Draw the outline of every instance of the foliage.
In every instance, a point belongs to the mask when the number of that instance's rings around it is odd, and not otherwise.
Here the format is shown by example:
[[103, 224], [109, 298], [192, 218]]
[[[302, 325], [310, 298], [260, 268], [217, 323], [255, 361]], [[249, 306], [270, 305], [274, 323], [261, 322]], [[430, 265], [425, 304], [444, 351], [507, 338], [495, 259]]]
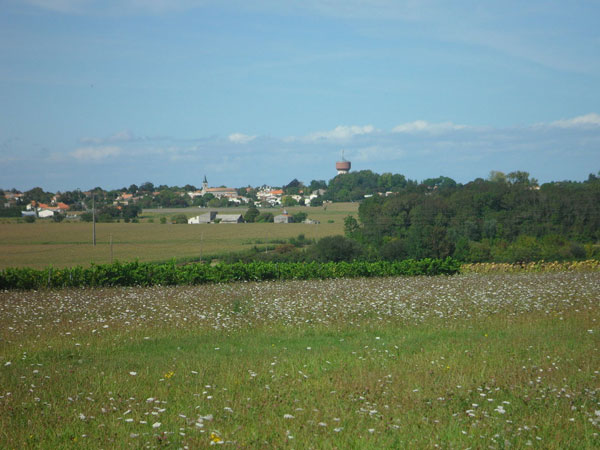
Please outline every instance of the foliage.
[[21, 213], [22, 209], [19, 207], [10, 207], [6, 208], [0, 208], [0, 217], [5, 217], [3, 218], [12, 217], [21, 217]]
[[36, 221], [36, 217], [32, 215], [28, 215], [24, 217], [24, 221], [27, 223], [32, 223]]
[[[430, 259], [387, 262], [383, 261], [373, 262], [344, 262], [341, 252], [337, 262], [281, 263], [258, 262], [209, 265], [201, 264], [176, 265], [174, 261], [164, 264], [157, 264], [136, 262], [95, 265], [85, 268], [79, 266], [61, 269], [48, 268], [41, 270], [26, 268], [8, 268], [0, 271], [0, 289], [29, 289], [81, 287], [176, 285], [186, 285], [240, 281], [256, 281], [292, 279], [316, 279], [397, 276], [404, 275], [452, 275], [459, 271], [460, 263], [450, 258], [443, 260]], [[344, 242], [336, 247], [337, 239], [332, 240], [328, 250], [331, 254], [355, 243], [340, 236]], [[329, 242], [326, 237], [320, 241]]]
[[319, 240], [315, 245], [314, 251], [315, 253], [315, 259], [319, 261], [331, 261], [335, 262], [346, 261], [351, 261], [363, 257], [365, 254], [364, 250], [358, 242], [340, 235], [336, 236], [325, 237]]
[[50, 203], [52, 199], [52, 193], [46, 192], [40, 187], [35, 187], [30, 190], [25, 192], [24, 191], [23, 202], [26, 204], [31, 203], [29, 202], [35, 201], [39, 203]]
[[306, 212], [301, 211], [292, 215], [293, 222], [296, 223], [301, 223], [305, 221], [307, 219], [308, 215]]
[[327, 191], [324, 197], [325, 199], [337, 202], [342, 201], [355, 201], [362, 200], [367, 195], [372, 195], [377, 193], [396, 192], [410, 188], [415, 188], [418, 183], [406, 179], [403, 175], [397, 174], [385, 173], [380, 175], [369, 170], [363, 170], [344, 174], [338, 175], [329, 181]]
[[287, 207], [294, 206], [298, 205], [298, 202], [292, 197], [288, 195], [289, 196], [284, 196], [282, 199], [282, 206]]
[[178, 214], [171, 217], [171, 223], [176, 224], [187, 224], [188, 222], [187, 216], [184, 214]]
[[492, 172], [488, 181], [479, 179], [463, 186], [446, 177], [425, 180], [420, 186], [407, 185], [395, 194], [387, 196], [375, 196], [365, 199], [359, 207], [360, 228], [350, 218], [345, 225], [345, 234], [376, 250], [390, 255], [398, 252], [410, 258], [441, 258], [452, 256], [466, 262], [525, 262], [543, 259], [566, 260], [592, 257], [584, 245], [600, 241], [600, 180], [593, 176], [583, 183], [573, 182], [548, 183], [541, 186], [525, 172], [517, 171], [505, 175], [500, 172]]

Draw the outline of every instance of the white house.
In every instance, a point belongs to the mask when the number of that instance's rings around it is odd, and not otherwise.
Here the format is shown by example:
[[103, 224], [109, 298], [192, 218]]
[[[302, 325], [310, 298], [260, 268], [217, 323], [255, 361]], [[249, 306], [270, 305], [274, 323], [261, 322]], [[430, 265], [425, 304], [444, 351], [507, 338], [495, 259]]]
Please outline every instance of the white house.
[[41, 218], [49, 218], [54, 216], [54, 211], [46, 209], [44, 209], [38, 211], [38, 217]]

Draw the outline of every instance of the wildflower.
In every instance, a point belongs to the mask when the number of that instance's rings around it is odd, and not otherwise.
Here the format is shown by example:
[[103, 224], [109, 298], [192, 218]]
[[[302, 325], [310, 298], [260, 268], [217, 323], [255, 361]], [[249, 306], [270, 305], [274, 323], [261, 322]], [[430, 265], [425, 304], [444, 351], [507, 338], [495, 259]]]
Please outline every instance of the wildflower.
[[292, 415], [290, 414], [284, 414], [284, 419], [293, 419], [296, 418]]
[[211, 445], [220, 444], [224, 443], [223, 442], [223, 441], [219, 435], [213, 431], [210, 435], [211, 443]]
[[156, 422], [151, 426], [155, 429], [160, 427], [161, 425], [161, 423], [160, 422]]
[[175, 373], [172, 371], [170, 371], [166, 373], [165, 372], [164, 377], [165, 379], [169, 379], [174, 376]]
[[136, 376], [137, 374], [138, 373], [134, 371], [130, 371], [129, 374], [132, 376]]

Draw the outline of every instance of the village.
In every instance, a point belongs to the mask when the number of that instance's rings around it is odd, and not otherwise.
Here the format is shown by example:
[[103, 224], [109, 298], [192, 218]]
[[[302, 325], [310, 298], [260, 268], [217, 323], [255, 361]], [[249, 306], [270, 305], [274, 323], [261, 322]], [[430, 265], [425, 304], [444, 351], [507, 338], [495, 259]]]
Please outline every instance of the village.
[[[155, 186], [149, 182], [114, 191], [105, 191], [99, 188], [88, 191], [72, 191], [54, 194], [45, 192], [38, 187], [24, 193], [14, 190], [2, 191], [4, 200], [2, 217], [19, 217], [30, 223], [38, 219], [61, 221], [65, 219], [86, 221], [97, 220], [97, 215], [107, 221], [123, 219], [127, 222], [136, 220], [136, 216], [144, 209], [171, 207], [186, 207], [195, 206], [201, 209], [209, 208], [212, 210], [187, 219], [188, 224], [202, 224], [219, 223], [232, 224], [253, 221], [259, 214], [253, 210], [272, 208], [283, 208], [280, 214], [266, 214], [267, 219], [262, 221], [277, 223], [288, 223], [299, 222], [317, 225], [318, 221], [308, 219], [306, 213], [292, 215], [284, 208], [294, 206], [321, 206], [328, 201], [322, 199], [327, 191], [325, 181], [313, 180], [308, 187], [296, 179], [284, 187], [273, 187], [266, 185], [255, 188], [210, 187], [205, 174], [200, 189], [188, 184], [182, 189], [173, 189], [166, 186]], [[251, 215], [221, 213], [216, 208], [241, 207], [248, 206]], [[346, 174], [350, 169], [350, 162], [343, 160], [336, 163], [337, 175]]]

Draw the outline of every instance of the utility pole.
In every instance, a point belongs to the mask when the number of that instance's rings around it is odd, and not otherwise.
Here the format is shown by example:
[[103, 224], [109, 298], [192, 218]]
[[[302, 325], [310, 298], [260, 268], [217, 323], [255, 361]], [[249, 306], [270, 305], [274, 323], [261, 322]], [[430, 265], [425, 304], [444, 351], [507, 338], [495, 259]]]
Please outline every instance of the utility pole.
[[201, 233], [200, 246], [200, 262], [202, 262], [202, 250], [203, 236], [203, 232]]
[[92, 204], [93, 224], [93, 246], [96, 246], [96, 226], [95, 207], [95, 194], [92, 194]]

